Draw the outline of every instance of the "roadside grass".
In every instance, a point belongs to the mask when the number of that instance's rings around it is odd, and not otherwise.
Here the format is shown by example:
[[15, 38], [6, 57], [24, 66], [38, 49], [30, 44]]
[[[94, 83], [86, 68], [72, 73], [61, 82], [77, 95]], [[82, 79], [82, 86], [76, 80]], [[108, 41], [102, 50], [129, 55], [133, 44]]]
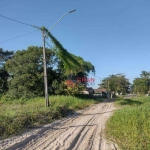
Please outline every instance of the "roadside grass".
[[111, 140], [118, 144], [119, 148], [123, 150], [150, 150], [150, 97], [136, 97], [138, 98], [126, 99], [119, 99], [115, 102], [117, 106], [121, 106], [120, 109], [116, 110], [113, 115], [108, 121], [105, 128], [106, 136]]
[[0, 100], [0, 139], [8, 137], [22, 132], [28, 128], [34, 127], [38, 127], [47, 123], [49, 123], [55, 120], [56, 119], [67, 116], [68, 114], [72, 114], [75, 110], [82, 109], [96, 103], [102, 101], [98, 98], [91, 99], [87, 98], [79, 98], [71, 96], [51, 96], [50, 99], [50, 103], [51, 103], [50, 107], [45, 108], [45, 102], [44, 98], [37, 98], [39, 97], [29, 100], [25, 100], [21, 99], [17, 100], [7, 101]]

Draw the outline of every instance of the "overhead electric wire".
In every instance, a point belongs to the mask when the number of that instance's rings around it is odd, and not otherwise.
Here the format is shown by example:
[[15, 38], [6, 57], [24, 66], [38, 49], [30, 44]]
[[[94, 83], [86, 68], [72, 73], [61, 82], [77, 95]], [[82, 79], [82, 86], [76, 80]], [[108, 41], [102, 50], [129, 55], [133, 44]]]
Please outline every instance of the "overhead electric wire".
[[103, 78], [93, 75], [90, 73], [90, 75], [91, 75], [98, 78], [102, 79]]
[[[131, 79], [139, 78], [136, 76], [131, 76], [126, 78], [130, 80]], [[93, 75], [90, 73], [90, 75], [91, 75], [102, 80], [103, 79], [105, 78], [103, 77], [104, 78]]]
[[48, 42], [45, 38], [45, 43], [51, 48], [53, 48]]
[[33, 27], [40, 29], [39, 27], [29, 24], [16, 20], [2, 15], [0, 15], [0, 17], [2, 17], [9, 20], [19, 23], [25, 25]]
[[[26, 23], [25, 23], [21, 21], [16, 20], [2, 15], [0, 15], [0, 17], [2, 17], [9, 20], [19, 23], [25, 25], [39, 29], [42, 29], [40, 27], [36, 26]], [[21, 35], [15, 37], [5, 40], [1, 41], [0, 43], [1, 43], [11, 40], [24, 36], [32, 33], [36, 32], [38, 31], [34, 31], [32, 32], [31, 32]]]
[[3, 43], [14, 39], [19, 38], [23, 36], [37, 32], [38, 31], [34, 31], [24, 34], [11, 38], [10, 38], [6, 40], [0, 41], [0, 43]]
[[[39, 29], [42, 29], [40, 27], [29, 24], [16, 20], [2, 15], [0, 15], [0, 17], [3, 17], [4, 18], [18, 23], [29, 26]], [[10, 40], [11, 40], [24, 36], [38, 31], [34, 31], [32, 32], [31, 32], [21, 35], [8, 39], [0, 42], [1, 43], [6, 42]], [[47, 41], [46, 40], [46, 44], [51, 47], [53, 47], [49, 45]]]

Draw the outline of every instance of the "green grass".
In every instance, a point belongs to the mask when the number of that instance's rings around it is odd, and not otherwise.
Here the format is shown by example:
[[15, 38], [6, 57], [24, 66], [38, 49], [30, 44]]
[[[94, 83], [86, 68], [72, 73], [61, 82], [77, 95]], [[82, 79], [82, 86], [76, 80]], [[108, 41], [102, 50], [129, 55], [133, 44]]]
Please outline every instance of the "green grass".
[[108, 120], [105, 131], [106, 131], [106, 133], [107, 137], [117, 143], [121, 150], [150, 150], [150, 97], [137, 97], [139, 98], [129, 99], [119, 99], [116, 101], [116, 105], [119, 106], [120, 109], [114, 112], [113, 116]]
[[50, 99], [51, 106], [47, 108], [45, 106], [45, 102], [44, 98], [35, 98], [31, 100], [25, 100], [19, 99], [21, 100], [4, 101], [0, 100], [0, 138], [5, 138], [9, 136], [17, 134], [27, 129], [27, 128], [40, 126], [44, 124], [49, 123], [56, 119], [66, 116], [69, 114], [73, 113], [73, 111], [80, 109], [82, 109], [100, 101], [100, 99], [90, 99], [83, 97], [84, 98], [79, 98], [71, 96], [52, 96], [48, 99]]

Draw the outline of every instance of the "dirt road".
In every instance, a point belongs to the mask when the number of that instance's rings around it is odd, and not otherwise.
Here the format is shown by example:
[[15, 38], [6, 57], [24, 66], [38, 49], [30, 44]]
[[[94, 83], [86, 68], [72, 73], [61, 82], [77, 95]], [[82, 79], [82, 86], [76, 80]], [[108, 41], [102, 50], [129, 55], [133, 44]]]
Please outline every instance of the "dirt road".
[[105, 100], [105, 101], [99, 104], [96, 104], [82, 111], [77, 112], [73, 115], [45, 126], [41, 128], [36, 129], [18, 136], [2, 141], [0, 141], [0, 150], [4, 149], [13, 150], [116, 150], [117, 146], [114, 144], [110, 142], [105, 139], [103, 131], [104, 131], [106, 121], [112, 114], [115, 109], [113, 105], [113, 102]]

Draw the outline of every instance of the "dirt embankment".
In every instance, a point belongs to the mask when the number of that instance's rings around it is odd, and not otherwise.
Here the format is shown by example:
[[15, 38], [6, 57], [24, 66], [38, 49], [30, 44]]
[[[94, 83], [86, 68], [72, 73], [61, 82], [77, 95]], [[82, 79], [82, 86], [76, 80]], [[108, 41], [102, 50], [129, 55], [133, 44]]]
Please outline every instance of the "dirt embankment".
[[6, 149], [9, 150], [64, 150], [116, 150], [118, 149], [116, 145], [112, 143], [105, 139], [103, 131], [104, 131], [106, 121], [112, 114], [115, 109], [113, 105], [113, 102], [106, 100], [104, 102], [97, 104], [94, 105], [82, 111], [79, 111], [73, 115], [68, 117], [61, 120], [56, 121], [53, 123], [46, 125], [41, 128], [35, 129], [18, 136], [12, 137], [12, 138], [1, 141], [0, 142], [0, 150]]

